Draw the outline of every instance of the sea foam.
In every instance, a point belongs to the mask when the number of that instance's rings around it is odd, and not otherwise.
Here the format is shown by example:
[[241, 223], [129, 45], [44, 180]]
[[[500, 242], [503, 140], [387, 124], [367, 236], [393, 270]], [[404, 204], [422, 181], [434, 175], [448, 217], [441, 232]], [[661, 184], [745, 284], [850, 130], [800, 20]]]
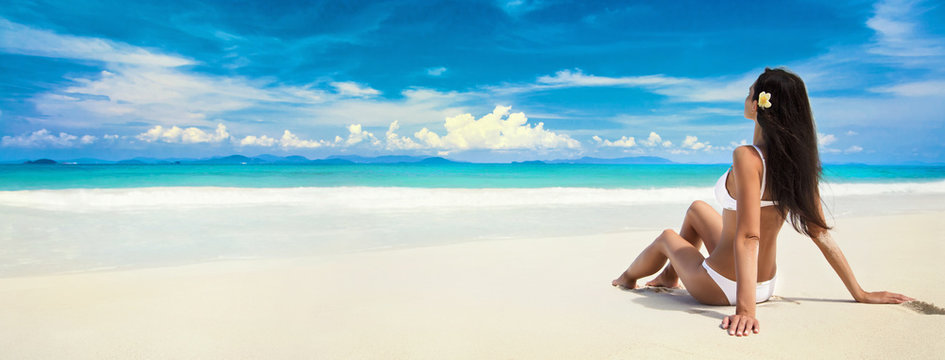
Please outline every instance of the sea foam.
[[710, 188], [614, 189], [584, 188], [536, 188], [514, 189], [505, 188], [491, 189], [382, 187], [323, 187], [275, 188], [183, 187], [156, 187], [152, 188], [0, 191], [0, 205], [63, 211], [97, 211], [166, 208], [217, 207], [273, 205], [331, 209], [359, 209], [370, 210], [391, 209], [398, 210], [444, 208], [473, 208], [533, 206], [584, 205], [624, 205], [674, 203], [690, 201], [710, 194]]
[[[142, 188], [38, 190], [0, 191], [0, 206], [24, 207], [46, 210], [84, 212], [93, 211], [118, 211], [139, 209], [223, 207], [272, 205], [326, 209], [401, 210], [441, 208], [460, 208], [464, 209], [498, 207], [638, 205], [688, 203], [694, 200], [711, 200], [712, 189], [705, 187], [688, 187], [633, 189], [616, 189], [565, 187], [535, 188], [494, 188], [478, 189], [456, 188], [362, 187], [245, 188], [221, 187], [149, 187]], [[821, 192], [825, 198], [887, 194], [945, 194], [945, 181], [917, 183], [844, 183], [822, 184]]]

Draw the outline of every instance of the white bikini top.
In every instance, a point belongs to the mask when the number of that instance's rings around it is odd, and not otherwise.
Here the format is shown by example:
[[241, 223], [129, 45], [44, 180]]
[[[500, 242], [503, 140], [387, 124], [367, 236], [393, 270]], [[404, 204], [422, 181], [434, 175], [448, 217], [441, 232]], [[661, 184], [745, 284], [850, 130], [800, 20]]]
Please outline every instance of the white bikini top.
[[[731, 166], [718, 180], [715, 186], [715, 196], [718, 202], [722, 205], [723, 209], [736, 211], [737, 206], [737, 201], [729, 193], [726, 184], [729, 172], [731, 171]], [[763, 168], [761, 186], [761, 196], [763, 196], [765, 186], [766, 166], [764, 156], [758, 147], [754, 145], [752, 145], [759, 154], [762, 160]], [[761, 207], [772, 206], [776, 205], [777, 202], [761, 200]]]

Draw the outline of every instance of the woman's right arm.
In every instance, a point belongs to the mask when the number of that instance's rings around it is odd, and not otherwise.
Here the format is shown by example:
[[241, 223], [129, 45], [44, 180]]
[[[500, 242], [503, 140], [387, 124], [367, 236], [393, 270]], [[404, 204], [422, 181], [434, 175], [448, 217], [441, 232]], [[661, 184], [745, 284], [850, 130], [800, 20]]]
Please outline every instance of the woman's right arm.
[[[812, 225], [811, 232], [812, 236], [811, 238], [857, 302], [870, 303], [900, 303], [914, 300], [914, 299], [901, 294], [883, 291], [875, 292], [867, 292], [862, 289], [856, 279], [851, 268], [839, 247], [829, 234], [828, 230]], [[816, 197], [817, 204], [820, 203], [819, 193]], [[823, 219], [823, 213], [819, 206], [819, 214]]]

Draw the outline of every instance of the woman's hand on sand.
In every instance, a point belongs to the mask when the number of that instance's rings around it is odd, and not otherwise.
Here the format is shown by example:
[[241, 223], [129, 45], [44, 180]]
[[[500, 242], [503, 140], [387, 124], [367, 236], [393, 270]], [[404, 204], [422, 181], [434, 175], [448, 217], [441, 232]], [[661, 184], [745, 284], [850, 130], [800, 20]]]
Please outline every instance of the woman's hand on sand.
[[748, 336], [749, 333], [753, 333], [758, 334], [760, 330], [760, 323], [754, 316], [744, 315], [736, 315], [726, 316], [721, 323], [721, 327], [728, 330], [728, 335], [741, 336]]
[[875, 292], [866, 292], [859, 298], [855, 300], [862, 303], [879, 304], [898, 304], [909, 301], [914, 301], [915, 299], [901, 294], [884, 291], [879, 291]]

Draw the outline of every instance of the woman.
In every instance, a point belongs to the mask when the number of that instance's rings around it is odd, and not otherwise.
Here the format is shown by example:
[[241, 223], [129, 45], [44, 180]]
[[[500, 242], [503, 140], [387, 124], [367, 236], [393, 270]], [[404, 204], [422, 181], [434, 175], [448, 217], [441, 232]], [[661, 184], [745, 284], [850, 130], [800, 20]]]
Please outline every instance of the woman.
[[[736, 305], [735, 315], [725, 317], [721, 325], [730, 335], [747, 336], [749, 332], [759, 333], [759, 323], [755, 315], [755, 303], [765, 301], [772, 295], [776, 278], [776, 239], [785, 219], [789, 219], [795, 230], [809, 236], [817, 245], [857, 302], [870, 303], [900, 303], [914, 299], [892, 292], [866, 292], [858, 284], [843, 254], [828, 234], [829, 227], [824, 220], [818, 188], [821, 171], [813, 119], [805, 86], [798, 76], [785, 70], [766, 68], [751, 87], [745, 101], [744, 116], [755, 121], [753, 145], [740, 146], [733, 151], [733, 165], [717, 182], [715, 192], [724, 209], [721, 215], [705, 202], [695, 201], [689, 209], [679, 232], [667, 229], [635, 259], [628, 269], [611, 283], [615, 286], [635, 288], [637, 279], [650, 275], [660, 270], [668, 259], [670, 263], [663, 272], [646, 285], [676, 287], [680, 279], [691, 295], [700, 302], [711, 305]], [[705, 259], [698, 250], [704, 241], [709, 254]]]

